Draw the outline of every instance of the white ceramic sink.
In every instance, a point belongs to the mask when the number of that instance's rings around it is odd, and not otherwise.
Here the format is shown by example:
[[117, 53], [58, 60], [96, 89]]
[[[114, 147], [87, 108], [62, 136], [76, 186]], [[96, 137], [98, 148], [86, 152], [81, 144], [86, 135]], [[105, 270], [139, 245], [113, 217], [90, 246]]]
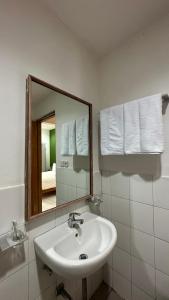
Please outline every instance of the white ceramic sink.
[[[80, 225], [79, 229], [69, 228], [67, 222], [41, 235], [34, 240], [35, 250], [37, 254], [45, 264], [49, 266], [53, 271], [64, 277], [74, 277], [83, 278], [98, 270], [99, 268], [103, 266], [116, 243], [117, 237], [116, 227], [109, 221], [101, 217], [88, 212], [86, 212], [79, 217], [84, 219], [84, 224]], [[88, 258], [82, 260], [78, 259], [81, 254], [87, 254]]]

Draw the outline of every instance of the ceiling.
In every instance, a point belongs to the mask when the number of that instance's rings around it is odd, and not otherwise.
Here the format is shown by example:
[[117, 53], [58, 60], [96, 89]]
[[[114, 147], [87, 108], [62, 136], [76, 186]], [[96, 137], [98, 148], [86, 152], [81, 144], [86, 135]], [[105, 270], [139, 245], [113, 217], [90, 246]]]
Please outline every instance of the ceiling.
[[32, 101], [33, 105], [35, 103], [39, 103], [39, 102], [44, 100], [46, 98], [52, 93], [53, 93], [53, 90], [50, 89], [42, 85], [32, 81]]
[[55, 129], [55, 124], [48, 123], [46, 122], [42, 122], [42, 129], [48, 130], [52, 130]]
[[99, 57], [107, 54], [113, 49], [136, 33], [140, 31], [162, 17], [169, 12], [169, 0], [43, 0], [55, 13], [58, 18], [79, 38], [80, 38], [84, 45], [94, 51]]

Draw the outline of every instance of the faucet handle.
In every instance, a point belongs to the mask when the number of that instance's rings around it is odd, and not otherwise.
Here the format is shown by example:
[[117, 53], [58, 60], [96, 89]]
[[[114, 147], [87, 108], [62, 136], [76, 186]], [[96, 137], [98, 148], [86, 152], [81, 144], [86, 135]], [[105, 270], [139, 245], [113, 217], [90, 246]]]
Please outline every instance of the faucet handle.
[[17, 223], [14, 219], [12, 222], [12, 237], [13, 241], [17, 241], [18, 239], [18, 234]]
[[16, 220], [13, 220], [12, 223], [12, 228], [13, 232], [15, 232], [16, 234], [17, 230], [18, 225]]
[[75, 212], [71, 212], [73, 213], [69, 213], [69, 218], [75, 219], [75, 216], [80, 216], [82, 214]]
[[17, 222], [18, 221], [14, 220], [13, 219], [12, 224], [13, 229], [16, 228], [17, 228]]
[[23, 233], [19, 228], [18, 230], [18, 225], [16, 221], [14, 221], [16, 220], [12, 221], [12, 240], [15, 242], [23, 240], [25, 237], [26, 239], [26, 235], [24, 231]]
[[101, 206], [99, 205], [103, 202], [102, 197], [102, 195], [95, 194], [92, 196], [91, 197], [88, 201], [90, 202], [88, 203], [94, 204], [96, 206]]

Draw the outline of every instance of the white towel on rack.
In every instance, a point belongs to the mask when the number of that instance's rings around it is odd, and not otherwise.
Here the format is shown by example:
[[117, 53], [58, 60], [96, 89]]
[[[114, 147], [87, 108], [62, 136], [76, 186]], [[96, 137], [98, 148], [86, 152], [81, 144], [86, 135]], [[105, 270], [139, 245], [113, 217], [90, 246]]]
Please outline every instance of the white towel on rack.
[[120, 105], [112, 107], [102, 110], [100, 113], [100, 118], [101, 138], [101, 154], [103, 155], [124, 154], [124, 144], [123, 139], [124, 141], [123, 126], [123, 105]]
[[85, 116], [76, 121], [76, 147], [77, 155], [86, 156], [88, 155], [89, 147], [89, 124], [88, 126], [89, 121], [88, 116]]
[[69, 149], [68, 154], [71, 155], [75, 155], [76, 153], [76, 141], [75, 126], [75, 120], [72, 121], [71, 120], [68, 124], [69, 130]]
[[137, 101], [132, 101], [124, 104], [124, 145], [125, 143], [124, 150], [127, 155], [128, 154], [140, 153], [141, 150], [140, 145], [140, 127], [139, 108], [139, 101], [135, 100]]
[[69, 155], [69, 124], [67, 123], [63, 123], [61, 129], [61, 155]]
[[163, 132], [162, 109], [162, 95], [160, 94], [156, 94], [158, 95], [154, 95], [139, 99], [139, 104], [140, 126], [140, 140], [141, 152], [144, 153], [158, 153], [156, 154], [161, 153], [164, 151]]

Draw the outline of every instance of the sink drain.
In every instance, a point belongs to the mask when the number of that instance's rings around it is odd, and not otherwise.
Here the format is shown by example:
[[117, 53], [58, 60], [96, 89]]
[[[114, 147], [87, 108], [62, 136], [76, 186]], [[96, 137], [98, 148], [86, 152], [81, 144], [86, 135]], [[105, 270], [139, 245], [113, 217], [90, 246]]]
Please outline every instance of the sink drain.
[[88, 258], [88, 255], [86, 254], [80, 254], [79, 257], [80, 260], [83, 260]]

